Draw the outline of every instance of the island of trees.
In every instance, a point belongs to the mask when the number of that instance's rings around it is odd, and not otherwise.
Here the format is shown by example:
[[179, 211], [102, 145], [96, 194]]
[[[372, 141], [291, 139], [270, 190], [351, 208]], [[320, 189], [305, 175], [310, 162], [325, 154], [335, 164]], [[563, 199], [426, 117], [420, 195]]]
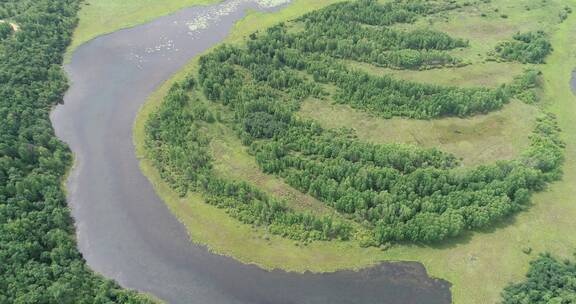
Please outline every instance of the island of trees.
[[497, 45], [495, 50], [498, 56], [505, 61], [517, 61], [523, 63], [528, 63], [539, 64], [543, 63], [546, 56], [552, 51], [552, 47], [547, 38], [545, 33], [541, 31], [536, 32], [516, 33], [511, 41], [504, 41]]

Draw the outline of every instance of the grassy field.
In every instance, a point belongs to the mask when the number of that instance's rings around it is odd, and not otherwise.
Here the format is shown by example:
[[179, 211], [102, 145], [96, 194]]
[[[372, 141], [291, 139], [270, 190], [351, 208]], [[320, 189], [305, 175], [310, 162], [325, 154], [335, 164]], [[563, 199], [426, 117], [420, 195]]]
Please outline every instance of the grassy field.
[[144, 23], [152, 20], [158, 17], [172, 13], [186, 7], [194, 5], [203, 5], [220, 2], [217, 0], [164, 0], [160, 1], [156, 0], [87, 0], [82, 3], [82, 8], [79, 14], [80, 21], [74, 32], [73, 40], [67, 51], [66, 58], [69, 59], [73, 51], [82, 44], [96, 37], [122, 29]]
[[[362, 268], [380, 261], [397, 260], [419, 261], [424, 264], [432, 276], [443, 278], [453, 283], [452, 291], [455, 303], [497, 303], [502, 288], [511, 282], [521, 280], [528, 268], [528, 263], [539, 252], [550, 251], [562, 256], [570, 256], [576, 247], [576, 205], [573, 200], [576, 194], [576, 103], [569, 86], [569, 80], [572, 69], [576, 64], [573, 50], [576, 44], [571, 38], [576, 34], [576, 15], [571, 15], [563, 24], [544, 27], [554, 33], [551, 38], [555, 51], [541, 68], [544, 74], [543, 100], [547, 109], [558, 114], [567, 144], [565, 174], [563, 180], [554, 184], [546, 191], [535, 195], [530, 209], [488, 230], [471, 233], [437, 246], [397, 245], [386, 251], [375, 248], [360, 248], [355, 242], [315, 242], [306, 246], [302, 246], [292, 241], [269, 235], [263, 230], [240, 224], [226, 215], [224, 211], [203, 203], [196, 193], [182, 199], [163, 183], [157, 172], [144, 157], [143, 128], [146, 118], [160, 103], [168, 88], [176, 81], [196, 68], [197, 60], [193, 60], [188, 66], [163, 85], [150, 99], [141, 111], [135, 125], [135, 140], [143, 171], [151, 180], [159, 194], [178, 218], [186, 225], [193, 241], [207, 245], [214, 252], [232, 256], [243, 262], [257, 264], [267, 269], [278, 268], [295, 271], [331, 271], [348, 268]], [[522, 5], [537, 5], [532, 1], [498, 1], [500, 14], [492, 11], [479, 27], [473, 27], [474, 35], [489, 35], [489, 29], [495, 29], [498, 37], [494, 41], [508, 36], [527, 22], [537, 22], [556, 14], [552, 5], [527, 11], [531, 19], [523, 19], [519, 8], [526, 10]], [[238, 23], [227, 42], [236, 43], [251, 32], [336, 1], [315, 1], [297, 0], [287, 8], [272, 14], [253, 13]], [[501, 129], [514, 125], [514, 114], [520, 122], [527, 117], [524, 109], [513, 109], [524, 105], [512, 104], [501, 113], [491, 115], [502, 115]], [[440, 23], [445, 29], [454, 31], [463, 24], [474, 25], [475, 14], [463, 19], [449, 15], [446, 22]], [[502, 71], [494, 70], [493, 75], [508, 74], [504, 64]], [[476, 118], [478, 124], [492, 118], [488, 116]], [[470, 52], [470, 56], [483, 57], [480, 47], [475, 50], [480, 56]], [[531, 256], [522, 252], [529, 247], [533, 249]], [[470, 147], [483, 148], [480, 142]], [[482, 133], [476, 133], [478, 140], [482, 140]], [[576, 1], [570, 1], [570, 5], [575, 5]], [[501, 114], [511, 110], [509, 115]], [[507, 18], [500, 17], [505, 13]]]
[[484, 63], [488, 58], [487, 53], [493, 50], [495, 45], [500, 41], [511, 39], [514, 33], [521, 32], [541, 30], [548, 32], [554, 31], [556, 24], [560, 21], [559, 12], [568, 1], [556, 0], [542, 0], [538, 1], [518, 0], [499, 0], [497, 1], [474, 1], [478, 4], [457, 9], [430, 16], [419, 20], [413, 24], [402, 24], [398, 27], [411, 29], [416, 28], [430, 28], [445, 32], [453, 36], [469, 40], [470, 44], [469, 48], [453, 50], [453, 54], [463, 59], [469, 63]]
[[443, 151], [451, 153], [461, 159], [463, 165], [475, 165], [489, 163], [495, 160], [515, 159], [530, 143], [528, 136], [532, 131], [538, 112], [537, 108], [518, 101], [513, 102], [507, 105], [500, 111], [484, 115], [480, 115], [469, 118], [449, 118], [429, 121], [398, 118], [386, 119], [361, 111], [355, 110], [345, 105], [333, 104], [326, 100], [319, 100], [313, 99], [303, 103], [300, 113], [301, 117], [310, 118], [318, 122], [325, 128], [353, 128], [359, 139], [374, 143], [401, 143], [412, 144], [430, 148], [435, 147]]
[[516, 76], [520, 74], [526, 68], [523, 64], [513, 63], [481, 62], [462, 67], [424, 70], [422, 71], [400, 70], [378, 67], [368, 64], [357, 62], [346, 62], [348, 65], [365, 72], [375, 75], [382, 75], [389, 74], [401, 79], [418, 82], [442, 85], [455, 85], [461, 87], [496, 87], [501, 84], [509, 82]]

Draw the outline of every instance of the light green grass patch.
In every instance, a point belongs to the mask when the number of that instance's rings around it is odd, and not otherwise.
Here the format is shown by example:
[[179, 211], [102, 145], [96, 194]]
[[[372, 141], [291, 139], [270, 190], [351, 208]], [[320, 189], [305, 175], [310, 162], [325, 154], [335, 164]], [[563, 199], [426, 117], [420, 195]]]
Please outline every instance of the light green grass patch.
[[400, 79], [422, 83], [450, 86], [467, 87], [496, 87], [502, 84], [510, 83], [514, 77], [519, 75], [529, 66], [516, 63], [480, 62], [462, 67], [448, 68], [441, 68], [418, 71], [408, 70], [401, 70], [378, 67], [370, 64], [351, 61], [343, 61], [349, 66], [356, 69], [376, 76], [391, 75]]
[[539, 112], [537, 108], [518, 101], [514, 101], [507, 105], [500, 111], [468, 118], [448, 118], [432, 120], [416, 120], [400, 118], [386, 119], [353, 109], [346, 105], [333, 104], [325, 100], [311, 99], [303, 102], [299, 115], [316, 121], [326, 128], [352, 128], [360, 140], [375, 143], [403, 143], [416, 145], [428, 148], [435, 148], [453, 154], [462, 160], [463, 165], [474, 165], [491, 163], [497, 160], [507, 160], [516, 158], [530, 144], [529, 135], [533, 129], [536, 118]]

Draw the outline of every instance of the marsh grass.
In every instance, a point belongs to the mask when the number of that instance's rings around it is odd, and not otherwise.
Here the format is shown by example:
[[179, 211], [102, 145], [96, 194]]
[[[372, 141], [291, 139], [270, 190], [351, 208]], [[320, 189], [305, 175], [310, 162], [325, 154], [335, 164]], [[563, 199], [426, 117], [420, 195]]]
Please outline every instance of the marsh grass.
[[379, 144], [384, 143], [403, 143], [438, 149], [453, 154], [462, 161], [462, 165], [471, 166], [491, 163], [497, 160], [510, 160], [518, 156], [530, 144], [529, 135], [532, 130], [539, 112], [535, 106], [528, 105], [519, 101], [514, 101], [507, 105], [500, 111], [468, 118], [449, 118], [430, 120], [417, 120], [401, 118], [386, 119], [353, 109], [346, 105], [333, 104], [330, 100], [309, 99], [303, 103], [299, 115], [316, 121], [326, 128], [351, 128], [360, 140]]

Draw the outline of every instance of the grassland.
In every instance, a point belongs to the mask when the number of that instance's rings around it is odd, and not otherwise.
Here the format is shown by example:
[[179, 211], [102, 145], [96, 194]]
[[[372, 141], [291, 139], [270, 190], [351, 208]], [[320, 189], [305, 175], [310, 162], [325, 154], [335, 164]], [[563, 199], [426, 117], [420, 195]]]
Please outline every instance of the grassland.
[[362, 140], [374, 143], [406, 143], [431, 148], [435, 147], [443, 151], [451, 153], [461, 159], [463, 165], [469, 166], [489, 163], [498, 160], [515, 159], [530, 143], [528, 136], [532, 130], [539, 112], [536, 107], [515, 101], [507, 105], [500, 111], [484, 115], [480, 115], [469, 118], [449, 118], [429, 121], [405, 119], [401, 118], [384, 119], [364, 112], [355, 110], [345, 105], [332, 104], [325, 100], [309, 100], [303, 103], [300, 113], [302, 117], [311, 118], [327, 128], [352, 128], [357, 136]]
[[[437, 246], [397, 245], [385, 251], [375, 248], [360, 248], [355, 242], [315, 242], [304, 247], [291, 241], [269, 235], [263, 230], [240, 224], [226, 215], [224, 211], [203, 203], [201, 197], [193, 193], [182, 199], [163, 183], [156, 170], [144, 157], [143, 128], [146, 118], [160, 103], [168, 88], [186, 74], [195, 70], [197, 61], [193, 60], [187, 67], [168, 81], [152, 96], [140, 113], [135, 125], [135, 140], [143, 171], [151, 180], [159, 194], [178, 218], [186, 225], [193, 241], [207, 245], [215, 252], [232, 256], [243, 262], [257, 264], [267, 269], [278, 268], [295, 271], [331, 271], [348, 268], [362, 268], [380, 261], [399, 260], [419, 261], [424, 264], [432, 276], [443, 278], [453, 283], [452, 291], [455, 303], [497, 303], [500, 292], [508, 283], [522, 279], [535, 252], [550, 251], [562, 256], [570, 256], [576, 247], [576, 205], [573, 200], [576, 194], [576, 104], [569, 85], [569, 78], [576, 61], [573, 51], [576, 43], [571, 39], [576, 33], [576, 16], [572, 15], [562, 24], [545, 25], [545, 21], [555, 16], [558, 5], [549, 4], [538, 9], [526, 10], [525, 6], [541, 5], [539, 1], [498, 1], [498, 5], [489, 4], [490, 13], [481, 18], [479, 11], [463, 11], [432, 23], [446, 30], [477, 37], [482, 42], [471, 48], [466, 58], [474, 58], [476, 65], [485, 62], [484, 53], [492, 43], [510, 35], [522, 26], [535, 27], [540, 23], [552, 34], [551, 38], [555, 51], [548, 59], [546, 65], [540, 67], [544, 74], [542, 99], [546, 109], [558, 114], [567, 144], [565, 171], [563, 180], [554, 184], [546, 191], [535, 195], [530, 209], [488, 230], [468, 234], [460, 238]], [[336, 1], [313, 1], [297, 0], [286, 9], [272, 14], [252, 13], [237, 24], [227, 43], [238, 43], [247, 34]], [[499, 113], [509, 122], [502, 122], [502, 129], [511, 126], [515, 117], [521, 122], [526, 114], [520, 110], [509, 115]], [[509, 74], [506, 64], [499, 70], [492, 70], [492, 75]], [[534, 252], [531, 256], [522, 251], [530, 246]], [[484, 148], [478, 141], [469, 150]], [[479, 125], [490, 117], [477, 117]], [[460, 27], [472, 29], [472, 33], [460, 31]], [[424, 78], [441, 79], [431, 74]], [[576, 5], [576, 1], [562, 1], [572, 5]], [[430, 73], [448, 73], [441, 69]], [[386, 129], [385, 122], [375, 121]], [[234, 153], [221, 153], [235, 158]], [[476, 137], [481, 140], [481, 131]], [[511, 104], [512, 109], [520, 105]]]
[[79, 14], [80, 21], [74, 32], [73, 40], [67, 51], [66, 56], [69, 59], [73, 50], [82, 44], [96, 37], [116, 31], [121, 29], [130, 27], [150, 21], [158, 17], [169, 14], [189, 6], [196, 5], [205, 5], [218, 2], [220, 0], [163, 0], [161, 1], [153, 0], [85, 0]]
[[343, 61], [348, 64], [359, 70], [375, 75], [382, 75], [389, 74], [401, 79], [423, 83], [443, 85], [456, 85], [462, 87], [496, 87], [501, 84], [509, 82], [517, 75], [519, 75], [527, 67], [517, 63], [480, 62], [462, 67], [424, 70], [416, 72], [409, 70], [400, 70], [377, 67], [366, 63]]

